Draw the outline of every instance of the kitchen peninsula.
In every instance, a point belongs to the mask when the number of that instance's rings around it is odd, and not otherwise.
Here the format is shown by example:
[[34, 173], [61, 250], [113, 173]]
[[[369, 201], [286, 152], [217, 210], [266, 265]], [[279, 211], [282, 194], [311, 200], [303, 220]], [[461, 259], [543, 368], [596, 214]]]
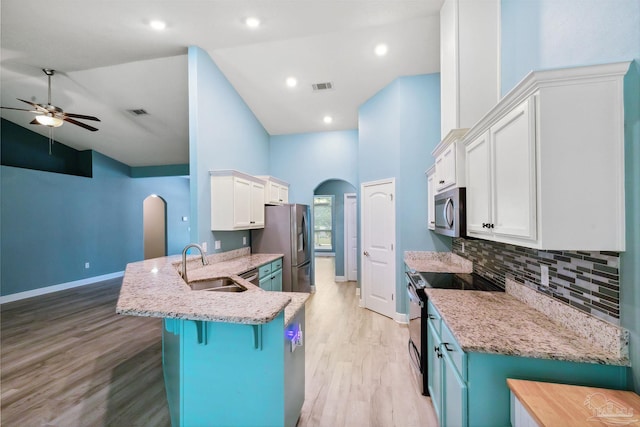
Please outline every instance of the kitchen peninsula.
[[[200, 257], [188, 257], [187, 266], [189, 282], [226, 277], [247, 290], [243, 292], [220, 292], [190, 289], [179, 274], [181, 260], [179, 256], [164, 257], [128, 264], [116, 309], [118, 314], [163, 318], [163, 371], [172, 424], [176, 426], [207, 424], [261, 426], [276, 425], [295, 426], [304, 400], [304, 372], [305, 358], [302, 334], [304, 327], [304, 304], [309, 296], [304, 293], [266, 292], [237, 275], [281, 258], [283, 254], [250, 254], [249, 247], [233, 251], [206, 256], [210, 265], [203, 266]], [[251, 410], [247, 411], [246, 396], [252, 396]]]

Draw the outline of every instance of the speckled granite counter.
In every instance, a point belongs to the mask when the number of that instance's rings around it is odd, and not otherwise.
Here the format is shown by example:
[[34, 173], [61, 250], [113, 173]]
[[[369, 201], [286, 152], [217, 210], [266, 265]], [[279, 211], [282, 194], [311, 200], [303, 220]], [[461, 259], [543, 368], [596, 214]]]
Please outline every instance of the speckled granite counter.
[[404, 261], [407, 266], [412, 269], [421, 272], [440, 272], [463, 273], [471, 273], [473, 270], [473, 263], [470, 261], [451, 252], [439, 252], [417, 251], [404, 251]]
[[629, 366], [629, 360], [594, 345], [578, 335], [554, 322], [534, 309], [505, 293], [495, 292], [463, 291], [439, 289], [425, 289], [429, 299], [436, 308], [464, 351], [510, 355], [526, 357], [612, 365]]
[[202, 266], [199, 256], [188, 256], [187, 267], [189, 281], [208, 278], [229, 277], [246, 287], [248, 291], [237, 293], [226, 293], [203, 291], [193, 291], [182, 279], [178, 271], [181, 261], [180, 255], [153, 259], [127, 264], [122, 286], [115, 311], [120, 314], [149, 317], [174, 318], [248, 324], [261, 324], [271, 322], [284, 308], [286, 325], [303, 306], [309, 295], [304, 293], [267, 292], [238, 276], [239, 274], [282, 257], [282, 254], [249, 254], [249, 247], [244, 249], [206, 256], [211, 265]]

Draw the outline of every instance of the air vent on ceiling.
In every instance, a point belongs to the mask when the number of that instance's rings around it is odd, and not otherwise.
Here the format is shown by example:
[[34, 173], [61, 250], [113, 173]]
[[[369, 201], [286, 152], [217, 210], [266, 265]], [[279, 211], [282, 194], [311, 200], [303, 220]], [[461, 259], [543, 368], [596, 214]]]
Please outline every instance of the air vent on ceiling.
[[312, 86], [314, 91], [320, 91], [329, 90], [333, 89], [333, 86], [331, 82], [322, 82], [324, 83], [320, 83], [312, 84]]
[[131, 109], [127, 110], [129, 113], [135, 116], [149, 115], [147, 114], [149, 113], [145, 110], [141, 108], [137, 109]]

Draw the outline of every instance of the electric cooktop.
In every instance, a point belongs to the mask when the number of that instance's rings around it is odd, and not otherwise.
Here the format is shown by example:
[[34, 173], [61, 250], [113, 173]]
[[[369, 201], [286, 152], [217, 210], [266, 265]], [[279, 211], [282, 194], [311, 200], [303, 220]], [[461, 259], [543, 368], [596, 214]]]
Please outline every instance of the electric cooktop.
[[475, 273], [452, 273], [430, 272], [409, 272], [409, 277], [417, 289], [428, 288], [485, 291], [500, 291], [504, 292], [504, 288], [497, 284]]

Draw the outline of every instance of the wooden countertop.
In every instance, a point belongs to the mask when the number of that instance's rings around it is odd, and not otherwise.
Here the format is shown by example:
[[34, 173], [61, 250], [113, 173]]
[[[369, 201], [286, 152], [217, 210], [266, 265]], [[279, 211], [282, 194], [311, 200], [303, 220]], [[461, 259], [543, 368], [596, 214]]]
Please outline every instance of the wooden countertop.
[[533, 418], [541, 427], [550, 426], [576, 427], [591, 426], [640, 426], [640, 396], [630, 391], [626, 391], [522, 380], [507, 379], [508, 386]]

